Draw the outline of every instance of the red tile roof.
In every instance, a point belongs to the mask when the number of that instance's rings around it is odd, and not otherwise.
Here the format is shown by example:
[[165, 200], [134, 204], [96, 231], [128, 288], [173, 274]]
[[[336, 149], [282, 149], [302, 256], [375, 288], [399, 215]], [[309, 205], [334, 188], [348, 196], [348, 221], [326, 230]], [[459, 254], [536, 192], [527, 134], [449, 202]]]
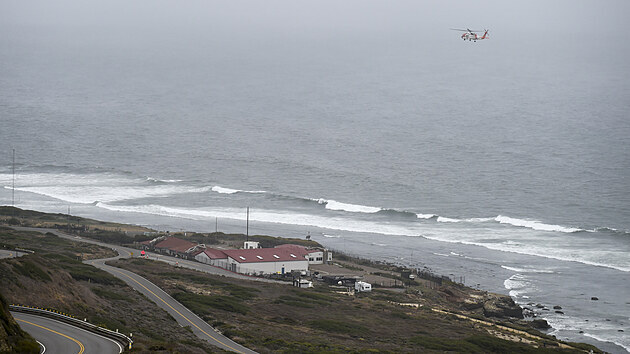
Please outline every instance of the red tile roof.
[[208, 248], [204, 250], [204, 253], [211, 259], [226, 259], [227, 257], [227, 255], [221, 250], [209, 248]]
[[169, 249], [178, 252], [184, 252], [193, 247], [197, 245], [192, 242], [176, 238], [177, 237], [169, 237], [155, 245], [156, 248], [160, 248]]
[[249, 263], [272, 262], [304, 261], [306, 260], [304, 253], [297, 252], [293, 249], [289, 248], [260, 248], [256, 249], [250, 249], [228, 250], [223, 251], [225, 254], [239, 263]]
[[284, 244], [276, 246], [276, 248], [286, 249], [290, 249], [294, 251], [295, 252], [300, 252], [300, 253], [305, 255], [311, 253], [317, 252], [321, 252], [321, 250], [315, 249], [309, 249], [306, 247], [301, 245], [293, 244]]

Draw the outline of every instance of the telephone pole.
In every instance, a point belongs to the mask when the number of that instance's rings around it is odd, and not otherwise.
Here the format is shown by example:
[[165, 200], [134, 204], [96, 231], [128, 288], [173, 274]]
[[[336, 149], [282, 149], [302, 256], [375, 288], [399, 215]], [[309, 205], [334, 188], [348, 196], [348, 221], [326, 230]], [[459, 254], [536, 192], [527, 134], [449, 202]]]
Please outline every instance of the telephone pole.
[[12, 175], [12, 207], [15, 207], [15, 149], [13, 149], [12, 152], [13, 152]]
[[249, 207], [247, 207], [247, 214], [246, 231], [246, 239], [248, 242], [249, 238], [249, 230], [248, 232], [249, 228]]

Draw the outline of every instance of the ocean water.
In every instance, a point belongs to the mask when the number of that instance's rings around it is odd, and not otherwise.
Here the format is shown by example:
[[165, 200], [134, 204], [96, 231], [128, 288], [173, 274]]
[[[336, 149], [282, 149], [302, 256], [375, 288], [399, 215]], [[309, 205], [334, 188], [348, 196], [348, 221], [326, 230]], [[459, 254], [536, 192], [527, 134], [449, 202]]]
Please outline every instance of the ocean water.
[[[245, 232], [246, 208], [250, 207], [250, 233], [312, 238], [330, 248], [365, 257], [432, 270], [474, 287], [507, 294], [553, 325], [551, 333], [565, 340], [590, 342], [610, 352], [630, 352], [630, 108], [630, 68], [623, 53], [630, 53], [624, 40], [550, 36], [534, 41], [512, 41], [517, 32], [474, 44], [461, 41], [454, 32], [430, 36], [408, 36], [396, 32], [326, 36], [317, 33], [239, 32], [229, 36], [219, 31], [178, 36], [166, 31], [148, 34], [140, 30], [125, 33], [94, 29], [5, 25], [0, 34], [0, 204], [24, 208], [147, 225], [161, 230], [228, 231]], [[15, 175], [11, 155], [15, 148]], [[563, 315], [552, 308], [561, 305]]]

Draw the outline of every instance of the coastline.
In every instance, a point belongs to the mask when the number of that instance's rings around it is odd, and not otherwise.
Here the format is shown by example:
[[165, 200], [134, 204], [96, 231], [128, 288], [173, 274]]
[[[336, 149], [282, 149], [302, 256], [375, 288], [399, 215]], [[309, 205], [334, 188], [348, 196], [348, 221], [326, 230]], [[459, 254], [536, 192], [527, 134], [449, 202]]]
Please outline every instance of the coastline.
[[[423, 240], [424, 249], [407, 252], [399, 257], [379, 257], [378, 249], [383, 247], [373, 242], [367, 242], [357, 243], [341, 237], [327, 237], [329, 234], [299, 227], [286, 227], [286, 225], [267, 225], [255, 223], [249, 225], [250, 234], [282, 235], [284, 237], [293, 237], [302, 238], [306, 235], [311, 235], [312, 239], [331, 249], [342, 251], [351, 255], [394, 264], [405, 265], [429, 270], [439, 274], [447, 275], [454, 280], [462, 280], [467, 286], [507, 295], [512, 295], [505, 285], [505, 281], [513, 275], [515, 270], [525, 270], [511, 267], [501, 267], [501, 262], [508, 261], [499, 259], [490, 260], [491, 251], [486, 250], [488, 257], [472, 257], [466, 256], [469, 245], [446, 244], [430, 240]], [[191, 220], [130, 213], [112, 213], [108, 215], [95, 213], [99, 215], [80, 215], [90, 218], [143, 226], [165, 231], [177, 232], [181, 231], [202, 232], [209, 232], [207, 223]], [[574, 337], [567, 337], [561, 336], [564, 330], [561, 326], [546, 332], [555, 335], [560, 334], [560, 339], [576, 342], [585, 342], [612, 353], [623, 353], [627, 352], [621, 346], [594, 338], [586, 334]], [[222, 220], [219, 224], [219, 231], [229, 233], [243, 233], [245, 226], [243, 222], [238, 220]], [[516, 298], [517, 303], [525, 309], [529, 306], [520, 299]], [[559, 304], [553, 303], [548, 303], [544, 305], [550, 308]], [[460, 272], [447, 272], [454, 267], [458, 268]], [[543, 317], [544, 312], [538, 311], [537, 316]], [[383, 235], [373, 235], [378, 238]], [[362, 249], [369, 252], [358, 251]]]

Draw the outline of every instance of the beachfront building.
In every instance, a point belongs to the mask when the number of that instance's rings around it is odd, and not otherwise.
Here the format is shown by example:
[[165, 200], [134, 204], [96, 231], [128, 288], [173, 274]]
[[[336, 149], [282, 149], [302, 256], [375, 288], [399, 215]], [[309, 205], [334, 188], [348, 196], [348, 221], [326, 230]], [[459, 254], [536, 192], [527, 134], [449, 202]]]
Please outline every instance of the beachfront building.
[[294, 252], [290, 249], [276, 248], [257, 248], [254, 249], [223, 250], [227, 257], [225, 268], [232, 271], [244, 274], [260, 275], [265, 274], [283, 274], [295, 271], [307, 271], [309, 262], [306, 257], [298, 252]]
[[207, 248], [193, 257], [199, 262], [216, 266], [223, 267], [227, 264], [227, 255], [221, 250], [211, 248]]
[[275, 247], [278, 248], [291, 249], [294, 253], [298, 253], [304, 255], [307, 259], [310, 264], [322, 264], [325, 262], [332, 262], [332, 252], [328, 250], [315, 248], [309, 248], [304, 246], [293, 244], [282, 244]]
[[184, 258], [193, 258], [192, 254], [198, 254], [198, 251], [205, 249], [207, 247], [203, 244], [198, 244], [185, 240], [174, 237], [168, 237], [154, 244], [153, 247], [155, 251], [161, 253], [177, 257]]

